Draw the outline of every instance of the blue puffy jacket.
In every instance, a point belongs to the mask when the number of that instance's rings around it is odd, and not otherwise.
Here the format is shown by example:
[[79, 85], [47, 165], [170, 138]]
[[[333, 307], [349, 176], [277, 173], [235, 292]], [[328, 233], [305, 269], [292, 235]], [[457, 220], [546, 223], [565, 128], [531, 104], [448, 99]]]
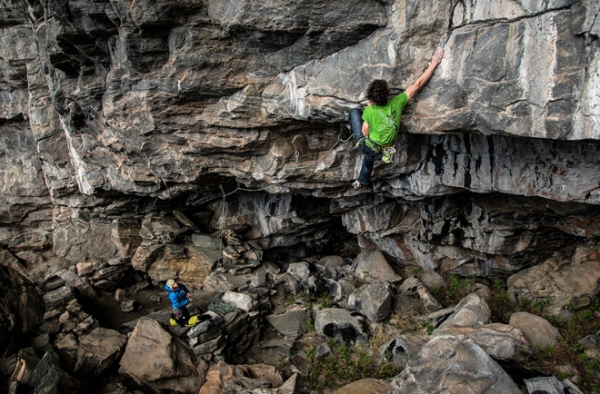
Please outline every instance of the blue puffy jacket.
[[169, 287], [165, 284], [164, 288], [169, 294], [169, 298], [171, 302], [173, 309], [180, 309], [184, 307], [190, 303], [188, 298], [189, 290], [182, 283], [178, 283], [178, 289], [174, 290]]

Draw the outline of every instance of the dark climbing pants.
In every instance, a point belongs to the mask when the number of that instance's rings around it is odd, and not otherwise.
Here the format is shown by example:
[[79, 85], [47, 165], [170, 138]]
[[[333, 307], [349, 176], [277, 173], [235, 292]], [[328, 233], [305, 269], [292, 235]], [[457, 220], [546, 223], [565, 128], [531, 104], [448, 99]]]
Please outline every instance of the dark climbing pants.
[[[363, 153], [363, 159], [360, 172], [357, 180], [361, 185], [365, 185], [369, 184], [375, 161], [381, 160], [382, 154], [371, 149], [363, 141], [358, 148], [361, 153]], [[363, 137], [362, 132], [362, 126], [363, 124], [361, 111], [357, 109], [350, 109], [349, 119], [352, 131], [355, 141], [359, 141]]]

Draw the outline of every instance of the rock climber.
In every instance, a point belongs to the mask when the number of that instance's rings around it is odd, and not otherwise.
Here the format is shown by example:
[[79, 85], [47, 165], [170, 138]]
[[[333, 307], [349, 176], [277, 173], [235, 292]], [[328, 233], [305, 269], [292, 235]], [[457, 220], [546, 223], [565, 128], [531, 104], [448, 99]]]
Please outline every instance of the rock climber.
[[390, 99], [390, 88], [386, 80], [373, 80], [367, 90], [367, 97], [369, 104], [364, 110], [361, 117], [361, 111], [355, 108], [350, 111], [349, 118], [351, 129], [359, 151], [364, 154], [359, 176], [353, 183], [353, 187], [357, 189], [370, 183], [371, 174], [375, 161], [380, 160], [391, 163], [391, 155], [396, 151], [393, 147], [399, 130], [401, 114], [404, 107], [407, 103], [426, 83], [430, 79], [443, 57], [443, 50], [439, 49], [434, 55], [429, 66], [417, 80], [402, 93]]
[[173, 310], [172, 312], [176, 321], [181, 325], [185, 325], [188, 321], [190, 317], [190, 313], [187, 308], [192, 299], [189, 291], [183, 283], [177, 283], [174, 279], [169, 279], [164, 287], [164, 288], [169, 294], [169, 298], [171, 302]]

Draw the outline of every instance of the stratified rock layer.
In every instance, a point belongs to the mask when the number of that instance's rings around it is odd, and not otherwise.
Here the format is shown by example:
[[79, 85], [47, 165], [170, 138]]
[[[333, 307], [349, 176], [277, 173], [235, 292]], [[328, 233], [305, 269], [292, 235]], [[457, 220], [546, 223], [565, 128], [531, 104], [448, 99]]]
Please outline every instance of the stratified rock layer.
[[[486, 275], [509, 274], [542, 261], [548, 253], [599, 235], [600, 174], [600, 70], [598, 1], [557, 0], [549, 2], [477, 1], [427, 4], [417, 1], [229, 0], [141, 1], [115, 0], [109, 2], [36, 0], [27, 2], [5, 1], [0, 7], [0, 149], [0, 246], [11, 251], [34, 275], [63, 259], [71, 264], [135, 257], [134, 262], [160, 280], [175, 275], [203, 278], [214, 258], [186, 245], [177, 250], [165, 239], [144, 243], [149, 217], [161, 221], [168, 213], [185, 211], [192, 219], [171, 236], [231, 227], [268, 248], [327, 241], [340, 216], [346, 229], [377, 245], [393, 262], [464, 274]], [[437, 47], [445, 48], [445, 57], [430, 81], [405, 110], [393, 165], [376, 165], [372, 187], [356, 192], [348, 186], [357, 175], [361, 159], [341, 122], [350, 108], [365, 106], [365, 87], [375, 78], [389, 79], [395, 93], [417, 80]]]

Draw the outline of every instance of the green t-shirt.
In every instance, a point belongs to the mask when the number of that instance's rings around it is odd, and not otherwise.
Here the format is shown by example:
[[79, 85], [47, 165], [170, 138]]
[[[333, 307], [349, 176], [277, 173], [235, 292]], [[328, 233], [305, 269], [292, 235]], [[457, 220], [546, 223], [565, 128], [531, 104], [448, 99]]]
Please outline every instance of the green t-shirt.
[[361, 118], [369, 125], [369, 139], [381, 146], [385, 147], [393, 145], [397, 136], [399, 129], [402, 111], [409, 99], [406, 93], [401, 93], [390, 100], [383, 106], [373, 104], [366, 107]]

